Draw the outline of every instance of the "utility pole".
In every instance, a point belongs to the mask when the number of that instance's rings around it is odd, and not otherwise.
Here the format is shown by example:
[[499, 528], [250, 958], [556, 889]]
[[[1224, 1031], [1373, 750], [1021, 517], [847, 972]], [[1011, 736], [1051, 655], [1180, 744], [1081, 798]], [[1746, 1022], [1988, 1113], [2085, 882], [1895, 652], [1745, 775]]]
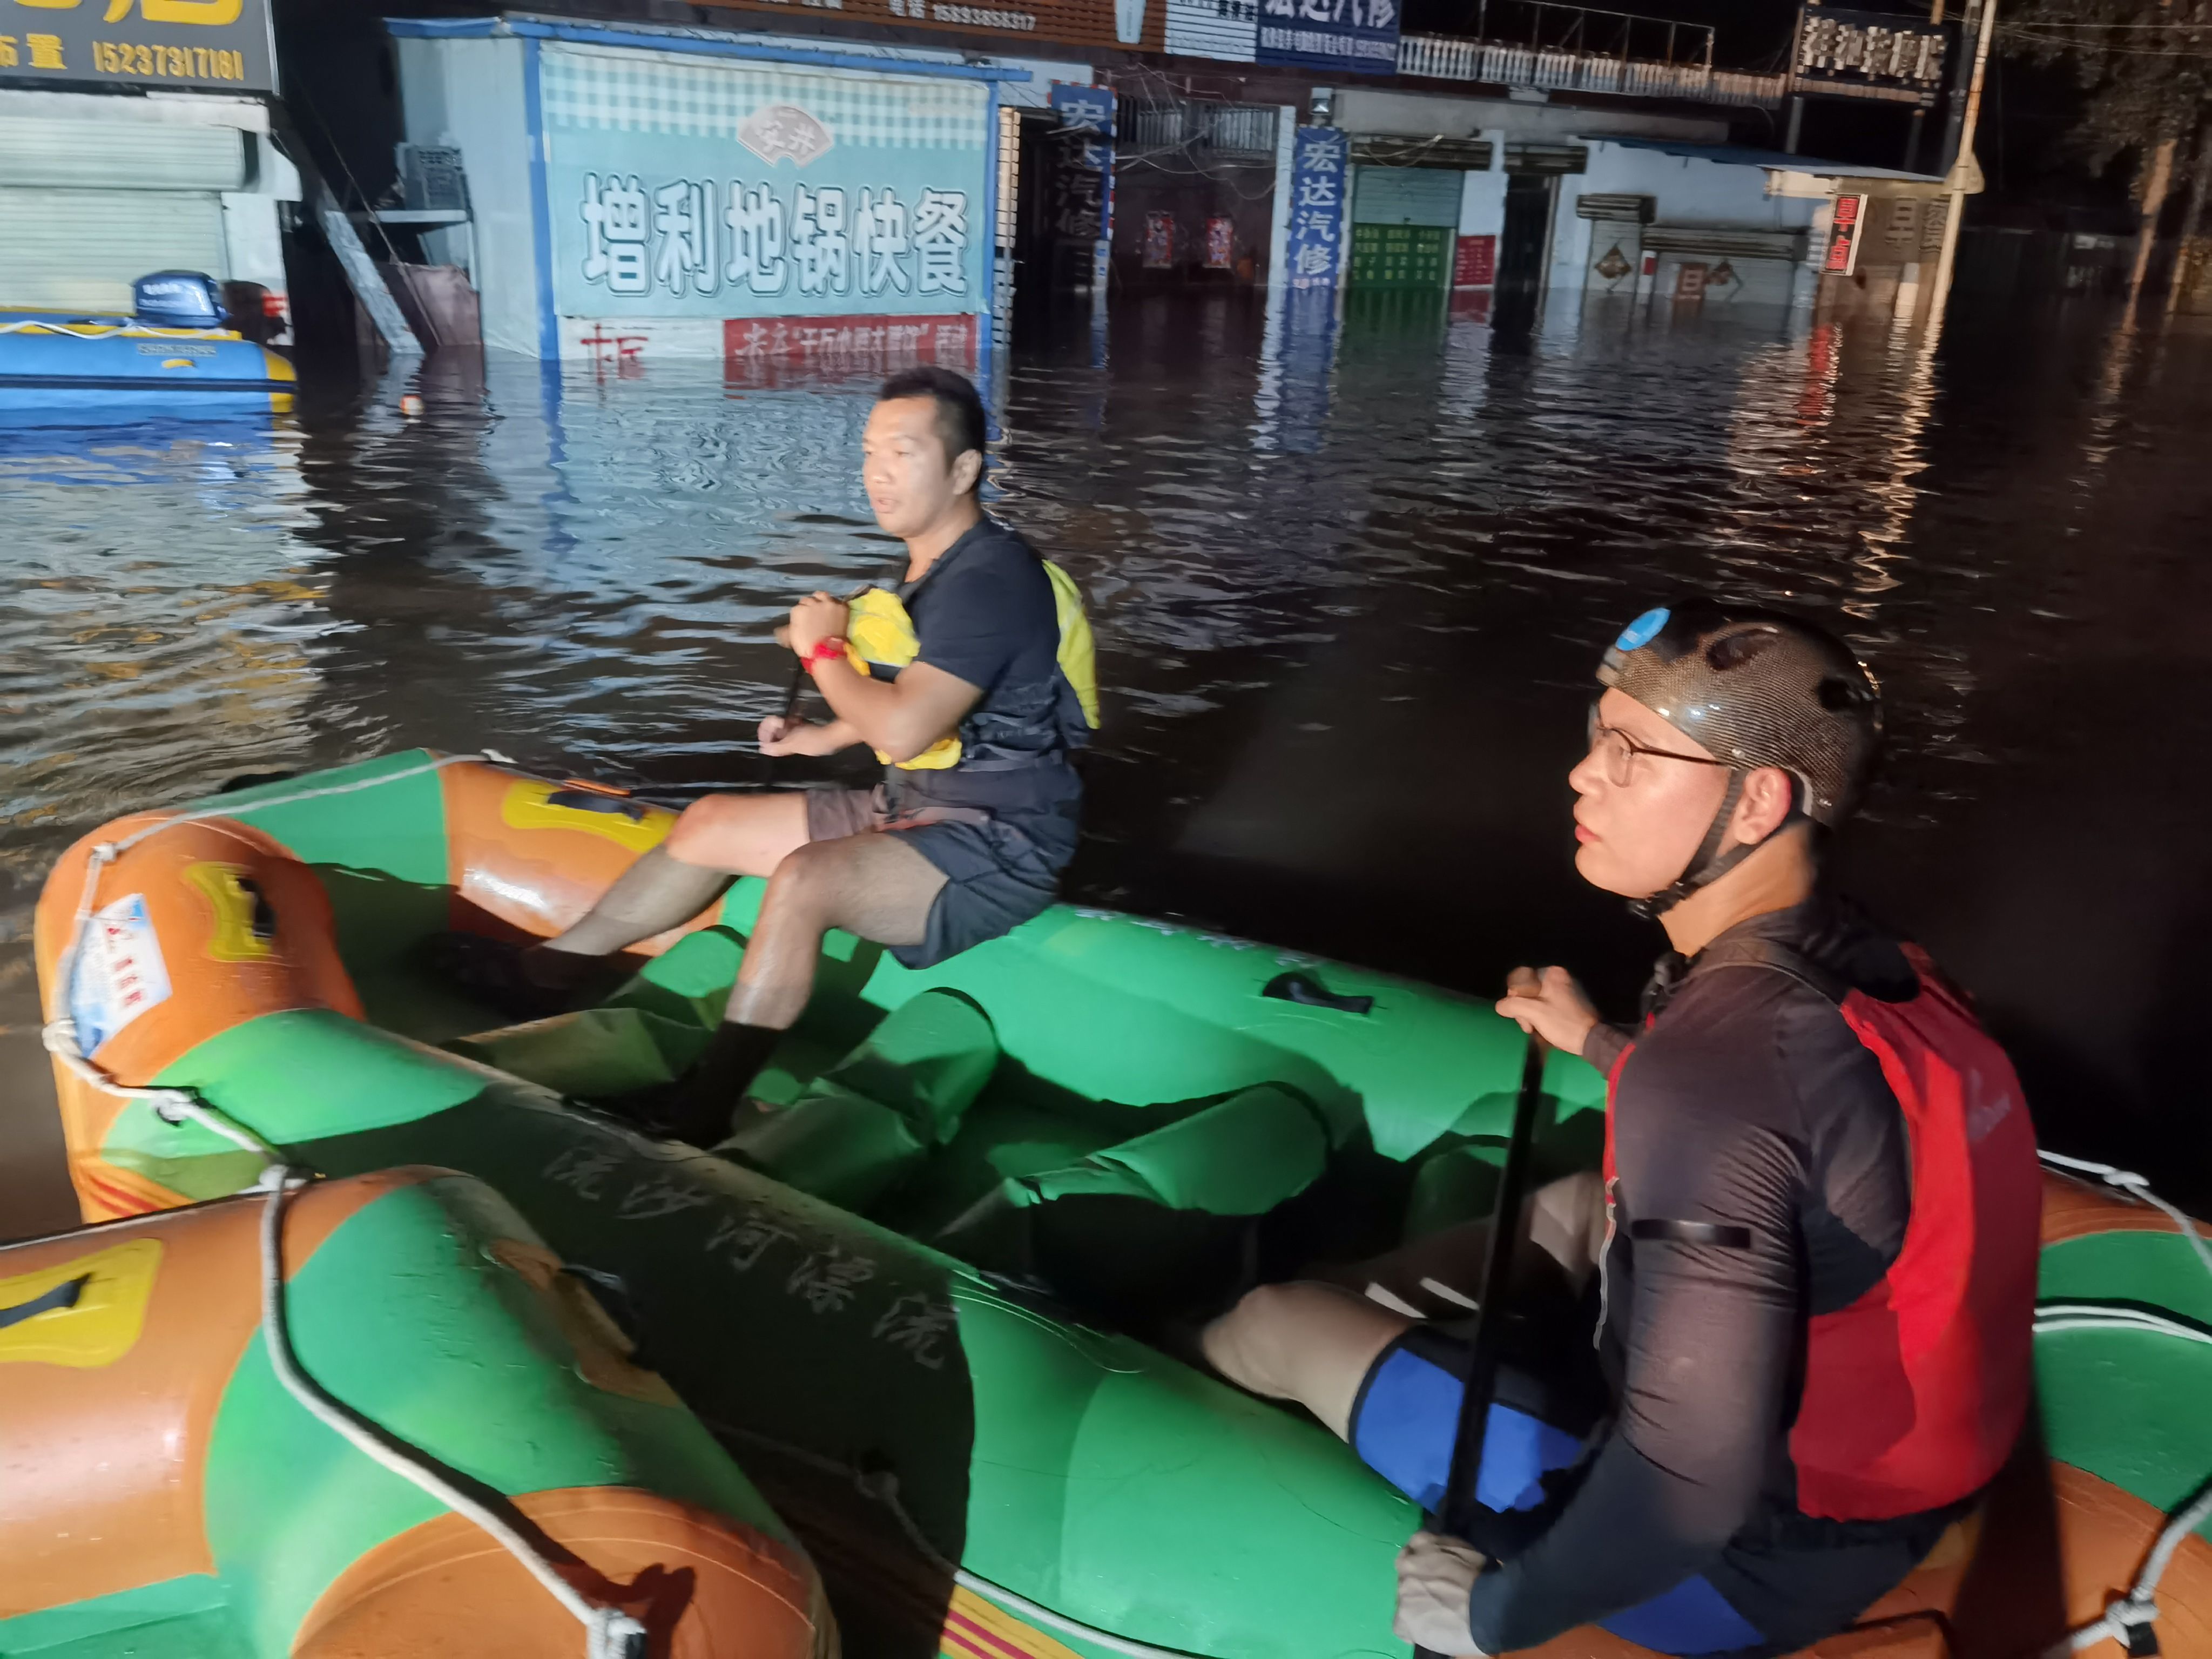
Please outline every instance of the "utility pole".
[[2148, 170], [2142, 186], [2135, 259], [2129, 290], [2129, 311], [2131, 316], [2139, 301], [2156, 238], [2158, 226], [2170, 188], [2173, 163], [2179, 141], [2170, 137], [2159, 143], [2150, 155]]
[[2199, 270], [2190, 256], [2205, 231], [2204, 215], [2209, 183], [2212, 183], [2212, 122], [2209, 122], [2201, 132], [2191, 188], [2191, 198], [2183, 216], [2176, 265], [2169, 289], [2166, 308], [2170, 314], [2178, 312], [2194, 284], [2191, 280]]
[[1935, 276], [1929, 327], [1930, 343], [1941, 326], [1953, 276], [1968, 179], [1979, 172], [1974, 159], [1974, 142], [1989, 53], [1995, 31], [1996, 0], [1979, 0], [1979, 5], [1969, 10], [1967, 23], [1973, 54], [1966, 94], [1956, 119], [1957, 142], [1951, 149], [1948, 173], [1947, 213], [1943, 240]]
[[[1978, 94], [1978, 59], [1983, 54], [1983, 43], [1991, 31], [1982, 24], [1982, 8], [1967, 0], [1962, 19], [1960, 65], [1963, 78], [1954, 82], [1954, 89], [1946, 101], [1942, 147], [1937, 169], [1948, 174], [1960, 154], [1966, 137], [1971, 97]], [[1961, 88], [1969, 95], [1961, 96]], [[1939, 14], [1933, 21], [1942, 21]]]

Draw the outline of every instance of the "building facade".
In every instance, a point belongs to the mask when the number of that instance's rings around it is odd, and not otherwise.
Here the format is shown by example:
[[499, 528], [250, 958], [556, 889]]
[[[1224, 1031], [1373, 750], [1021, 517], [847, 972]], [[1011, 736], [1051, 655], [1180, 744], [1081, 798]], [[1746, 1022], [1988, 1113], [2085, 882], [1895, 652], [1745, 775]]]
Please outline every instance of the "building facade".
[[265, 5], [242, 3], [221, 8], [169, 7], [169, 21], [148, 21], [131, 6], [11, 7], [0, 31], [0, 307], [127, 312], [135, 277], [167, 268], [199, 270], [225, 283], [253, 284], [280, 318], [286, 293], [280, 204], [300, 198], [300, 177], [271, 135], [275, 66]]
[[750, 374], [918, 361], [976, 367], [1006, 301], [1018, 109], [1065, 125], [1051, 101], [1054, 88], [1088, 84], [1085, 65], [973, 60], [911, 48], [844, 48], [787, 37], [601, 27], [524, 18], [393, 21], [406, 138], [417, 152], [448, 152], [465, 184], [465, 221], [424, 232], [427, 257], [465, 267], [479, 294], [485, 343], [544, 358], [619, 368], [655, 358], [711, 359]]
[[[387, 21], [405, 149], [459, 180], [445, 208], [363, 216], [413, 221], [425, 259], [464, 269], [480, 297], [482, 338], [493, 348], [620, 369], [657, 358], [721, 359], [735, 374], [933, 360], [977, 367], [1006, 334], [1017, 283], [1025, 295], [1200, 284], [1283, 291], [1387, 291], [1536, 307], [1581, 295], [1734, 306], [1809, 306], [1842, 289], [1821, 276], [1839, 194], [1870, 202], [1869, 177], [1905, 199], [1942, 192], [1932, 176], [1825, 170], [1796, 157], [1730, 147], [1729, 107], [1780, 105], [1782, 77], [1729, 75], [1692, 62], [1584, 61], [1574, 53], [1455, 51], [1398, 34], [1389, 0], [1334, 7], [1323, 27], [1271, 24], [1267, 6], [1235, 0], [1057, 0], [1030, 13], [914, 0], [857, 0], [800, 15], [777, 0], [743, 0], [726, 29], [525, 15]], [[1090, 46], [1091, 62], [978, 50], [1002, 35]], [[1496, 96], [1451, 84], [1493, 73], [1540, 82]], [[1241, 67], [1167, 74], [1149, 60], [1164, 52]], [[773, 33], [738, 27], [770, 11], [789, 21]], [[1885, 294], [1911, 295], [1911, 272], [1899, 264]]]

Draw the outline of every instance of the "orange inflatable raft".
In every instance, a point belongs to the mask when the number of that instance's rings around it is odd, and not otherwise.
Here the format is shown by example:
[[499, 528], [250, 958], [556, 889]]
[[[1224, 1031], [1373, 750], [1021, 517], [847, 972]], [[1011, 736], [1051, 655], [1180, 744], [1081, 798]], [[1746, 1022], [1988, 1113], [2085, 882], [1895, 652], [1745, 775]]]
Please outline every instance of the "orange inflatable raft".
[[[0, 1653], [67, 1659], [158, 1655], [194, 1659], [823, 1659], [835, 1636], [811, 1565], [726, 1454], [656, 1376], [629, 1363], [625, 1342], [530, 1228], [490, 1189], [466, 1176], [418, 1167], [313, 1185], [286, 1200], [247, 1196], [0, 1249]], [[512, 1534], [518, 1553], [393, 1464], [411, 1462]], [[283, 1279], [278, 1353], [263, 1305], [271, 1259]], [[380, 1457], [324, 1419], [332, 1410], [385, 1446]], [[291, 1365], [312, 1380], [305, 1400], [283, 1381]]]

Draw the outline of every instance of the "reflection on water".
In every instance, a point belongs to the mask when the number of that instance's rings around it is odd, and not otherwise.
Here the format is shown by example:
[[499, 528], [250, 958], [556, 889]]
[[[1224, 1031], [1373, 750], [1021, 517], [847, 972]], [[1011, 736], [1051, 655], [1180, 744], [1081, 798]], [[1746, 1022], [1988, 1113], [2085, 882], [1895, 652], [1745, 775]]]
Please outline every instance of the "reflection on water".
[[[2177, 1188], [2212, 1188], [2185, 1048], [2208, 976], [2196, 940], [2212, 908], [2201, 850], [2209, 483], [2202, 464], [2212, 337], [2118, 332], [2106, 313], [1955, 319], [1938, 362], [1881, 326], [1592, 308], [1516, 343], [1429, 306], [1286, 314], [1212, 295], [1121, 305], [1103, 350], [1086, 312], [1016, 350], [1000, 382], [1001, 508], [1085, 584], [1112, 689], [1076, 891], [1480, 989], [1527, 956], [1571, 960], [1624, 1012], [1653, 938], [1572, 878], [1564, 788], [1597, 650], [1626, 617], [1683, 588], [1794, 603], [1825, 615], [1863, 651], [1891, 696], [1895, 753], [1847, 866], [1853, 884], [1972, 985], [2023, 1060], [2049, 1133], [2154, 1166]], [[0, 1230], [60, 1222], [27, 942], [43, 869], [73, 835], [131, 806], [202, 793], [242, 772], [319, 766], [400, 744], [500, 748], [529, 763], [683, 793], [761, 781], [746, 738], [788, 673], [768, 630], [795, 596], [874, 578], [896, 552], [872, 526], [854, 471], [866, 384], [737, 388], [690, 369], [546, 380], [532, 363], [449, 362], [425, 373], [426, 416], [399, 418], [396, 388], [270, 426], [0, 432], [0, 1088], [17, 1172]]]

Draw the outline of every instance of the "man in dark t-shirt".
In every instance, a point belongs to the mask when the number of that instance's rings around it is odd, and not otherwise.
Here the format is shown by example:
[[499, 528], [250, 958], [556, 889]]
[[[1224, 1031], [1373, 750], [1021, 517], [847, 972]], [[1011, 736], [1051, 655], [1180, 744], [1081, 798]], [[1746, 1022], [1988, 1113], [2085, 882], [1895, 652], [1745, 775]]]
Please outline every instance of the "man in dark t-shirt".
[[808, 671], [833, 718], [814, 724], [771, 715], [758, 728], [763, 754], [826, 756], [865, 742], [885, 764], [885, 781], [873, 787], [709, 796], [685, 809], [664, 843], [643, 854], [581, 921], [555, 939], [500, 962], [478, 953], [477, 986], [521, 1012], [541, 1011], [588, 979], [598, 959], [694, 918], [740, 874], [769, 878], [725, 1017], [708, 1051], [659, 1115], [674, 1133], [707, 1145], [721, 1139], [745, 1090], [807, 1005], [823, 933], [836, 927], [888, 947], [907, 966], [925, 967], [1007, 931], [1047, 908], [1076, 845], [1082, 787], [1070, 757], [1097, 723], [1090, 629], [1073, 583], [980, 505], [986, 438], [984, 409], [972, 384], [951, 371], [927, 366], [894, 375], [884, 386], [863, 434], [863, 481], [878, 523], [908, 548], [903, 582], [842, 600], [819, 592], [798, 603], [777, 635]]

